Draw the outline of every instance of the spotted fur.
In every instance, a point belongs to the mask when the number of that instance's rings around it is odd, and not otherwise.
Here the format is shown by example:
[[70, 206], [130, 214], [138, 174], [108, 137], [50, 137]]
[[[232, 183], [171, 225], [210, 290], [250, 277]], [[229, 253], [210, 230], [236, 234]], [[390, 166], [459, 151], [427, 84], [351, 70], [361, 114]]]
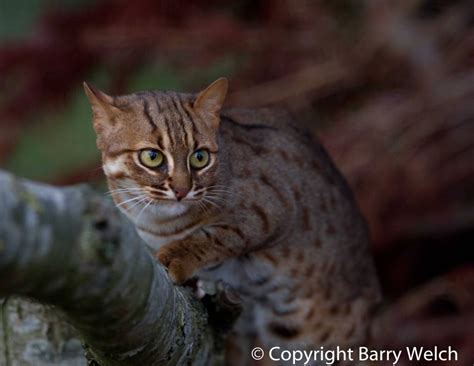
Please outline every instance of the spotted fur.
[[[135, 223], [138, 232], [149, 245], [156, 250], [159, 261], [166, 266], [172, 279], [179, 284], [196, 274], [205, 279], [222, 279], [236, 288], [244, 297], [246, 312], [235, 329], [263, 345], [280, 345], [309, 346], [358, 344], [366, 340], [371, 311], [380, 298], [378, 284], [369, 252], [366, 226], [345, 182], [318, 141], [305, 132], [284, 112], [267, 109], [257, 110], [221, 110], [227, 88], [227, 80], [219, 79], [198, 95], [159, 91], [142, 92], [123, 96], [111, 97], [86, 85], [85, 89], [92, 106], [98, 147], [102, 152], [103, 166], [113, 198], [122, 211]], [[158, 169], [149, 169], [141, 164], [138, 157], [140, 150], [149, 148], [156, 149], [164, 154], [166, 163]], [[193, 170], [189, 164], [190, 154], [203, 147], [210, 152], [210, 163], [202, 170]], [[188, 190], [187, 196], [178, 200], [175, 193], [178, 187]]]

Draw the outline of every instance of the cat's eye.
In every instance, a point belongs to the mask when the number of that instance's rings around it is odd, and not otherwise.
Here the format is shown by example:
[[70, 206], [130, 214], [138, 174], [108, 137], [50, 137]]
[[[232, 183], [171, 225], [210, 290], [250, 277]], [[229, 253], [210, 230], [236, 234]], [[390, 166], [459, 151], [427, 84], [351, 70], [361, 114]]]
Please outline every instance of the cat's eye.
[[139, 157], [140, 162], [145, 166], [149, 168], [156, 168], [163, 164], [164, 158], [163, 154], [159, 151], [154, 149], [145, 149], [140, 152]]
[[191, 167], [195, 169], [199, 169], [203, 168], [208, 164], [210, 159], [208, 151], [204, 149], [200, 149], [196, 151], [190, 156], [190, 163]]

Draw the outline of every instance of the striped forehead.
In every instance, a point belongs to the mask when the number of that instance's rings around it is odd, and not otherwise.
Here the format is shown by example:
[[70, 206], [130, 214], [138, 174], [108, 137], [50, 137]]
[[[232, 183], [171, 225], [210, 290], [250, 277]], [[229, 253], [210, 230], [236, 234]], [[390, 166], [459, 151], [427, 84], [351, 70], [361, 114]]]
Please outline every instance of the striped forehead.
[[144, 99], [144, 106], [145, 116], [150, 124], [153, 131], [157, 134], [158, 144], [162, 149], [173, 152], [192, 150], [196, 146], [195, 134], [197, 130], [193, 120], [192, 112], [189, 107], [189, 100], [179, 93], [167, 92], [157, 92], [152, 94], [152, 98], [148, 98]]

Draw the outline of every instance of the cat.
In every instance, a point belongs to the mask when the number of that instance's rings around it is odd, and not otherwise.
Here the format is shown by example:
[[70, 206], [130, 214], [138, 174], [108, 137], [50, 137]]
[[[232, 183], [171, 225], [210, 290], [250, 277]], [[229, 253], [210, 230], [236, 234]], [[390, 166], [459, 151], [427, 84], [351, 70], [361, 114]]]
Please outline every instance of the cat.
[[85, 91], [93, 110], [93, 125], [97, 135], [97, 145], [102, 154], [103, 167], [114, 201], [135, 225], [139, 234], [156, 253], [157, 259], [167, 268], [170, 278], [178, 285], [193, 277], [223, 280], [237, 290], [244, 300], [244, 314], [236, 325], [236, 331], [254, 339], [257, 344], [267, 347], [274, 345], [293, 347], [345, 346], [361, 344], [367, 340], [371, 314], [380, 299], [380, 291], [369, 248], [367, 228], [348, 186], [319, 142], [297, 124], [287, 112], [274, 109], [222, 109], [228, 87], [227, 79], [220, 78], [196, 95], [166, 91], [151, 91], [113, 97], [84, 83]]

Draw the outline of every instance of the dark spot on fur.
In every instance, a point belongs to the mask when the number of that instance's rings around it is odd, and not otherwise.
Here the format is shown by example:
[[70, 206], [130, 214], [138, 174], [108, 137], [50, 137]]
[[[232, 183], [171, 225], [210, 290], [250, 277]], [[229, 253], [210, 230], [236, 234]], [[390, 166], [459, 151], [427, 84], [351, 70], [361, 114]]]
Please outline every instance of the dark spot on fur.
[[319, 247], [321, 247], [321, 241], [317, 238], [316, 240], [315, 238], [314, 245], [314, 246]]
[[307, 267], [305, 271], [304, 275], [306, 278], [310, 278], [313, 277], [314, 271], [314, 267], [315, 266], [311, 265]]
[[278, 151], [281, 156], [284, 160], [289, 160], [289, 156], [287, 152], [284, 150], [281, 149]]
[[325, 212], [329, 211], [327, 209], [326, 201], [325, 203], [324, 199], [321, 200], [320, 208], [321, 212], [327, 213]]
[[277, 196], [278, 198], [286, 208], [289, 208], [290, 206], [288, 202], [283, 194], [280, 189], [273, 184], [272, 183], [270, 179], [264, 174], [261, 174], [260, 179], [261, 182], [265, 185], [271, 188]]
[[327, 179], [328, 182], [332, 185], [336, 185], [336, 181], [333, 175], [334, 174], [328, 174]]
[[264, 147], [260, 144], [253, 143], [244, 138], [241, 137], [237, 135], [233, 135], [233, 141], [238, 144], [243, 145], [248, 147], [252, 150], [254, 154], [259, 155], [261, 155], [270, 151]]
[[329, 299], [332, 297], [332, 287], [328, 285], [324, 290], [323, 294], [324, 298]]
[[293, 156], [292, 160], [301, 168], [305, 167], [304, 166], [304, 161], [305, 163], [304, 158], [303, 160], [300, 156], [294, 155], [296, 156]]
[[352, 324], [350, 328], [348, 330], [345, 335], [346, 339], [351, 339], [354, 334], [356, 329], [355, 324]]
[[305, 320], [309, 320], [313, 318], [313, 316], [315, 313], [315, 307], [313, 306], [309, 311], [306, 316], [305, 319]]
[[217, 246], [222, 247], [224, 246], [224, 242], [223, 244], [218, 238], [214, 238], [214, 242]]
[[329, 235], [333, 235], [337, 232], [336, 231], [333, 225], [331, 224], [329, 224], [326, 229], [327, 234]]
[[304, 253], [302, 252], [304, 251], [299, 251], [296, 258], [297, 260], [297, 262], [303, 262], [303, 261], [305, 257]]
[[293, 327], [273, 322], [268, 325], [268, 327], [269, 331], [273, 333], [273, 334], [277, 336], [285, 339], [289, 339], [294, 338], [300, 334], [300, 329]]
[[290, 272], [290, 275], [293, 277], [297, 277], [299, 272], [299, 267], [293, 267]]
[[260, 191], [260, 184], [259, 186], [256, 182], [252, 182], [252, 190], [257, 193], [261, 192]]
[[321, 169], [321, 167], [318, 161], [317, 160], [313, 160], [311, 164], [312, 165], [312, 169], [316, 171], [320, 171]]
[[293, 187], [293, 191], [294, 197], [297, 202], [299, 202], [301, 198], [301, 194], [298, 188], [297, 187]]
[[263, 253], [262, 255], [269, 261], [273, 264], [276, 265], [277, 265], [278, 261], [269, 253]]
[[251, 171], [246, 167], [242, 168], [242, 172], [241, 170], [243, 176], [251, 176]]
[[308, 231], [311, 229], [310, 220], [310, 213], [308, 208], [304, 206], [302, 209], [302, 230], [304, 231]]
[[289, 247], [287, 246], [283, 246], [285, 247], [282, 247], [281, 253], [284, 258], [287, 259], [290, 257], [291, 252]]
[[231, 226], [228, 226], [224, 228], [234, 233], [238, 236], [243, 240], [245, 239], [244, 233], [242, 232], [240, 228]]
[[264, 210], [259, 206], [255, 204], [252, 204], [251, 208], [253, 209], [262, 222], [262, 228], [264, 233], [268, 233], [270, 229], [270, 223], [266, 214]]
[[351, 312], [351, 306], [347, 303], [343, 303], [340, 307], [340, 309], [341, 315], [346, 316], [350, 314]]
[[331, 331], [332, 330], [328, 329], [326, 330], [325, 330], [322, 334], [320, 338], [320, 342], [324, 343], [325, 342], [328, 340], [331, 333]]
[[205, 235], [208, 240], [210, 241], [211, 239], [211, 234], [206, 230], [202, 230], [202, 231]]
[[339, 310], [338, 305], [336, 304], [332, 304], [334, 305], [331, 305], [329, 309], [328, 310], [328, 311], [330, 315], [334, 315], [338, 314]]

